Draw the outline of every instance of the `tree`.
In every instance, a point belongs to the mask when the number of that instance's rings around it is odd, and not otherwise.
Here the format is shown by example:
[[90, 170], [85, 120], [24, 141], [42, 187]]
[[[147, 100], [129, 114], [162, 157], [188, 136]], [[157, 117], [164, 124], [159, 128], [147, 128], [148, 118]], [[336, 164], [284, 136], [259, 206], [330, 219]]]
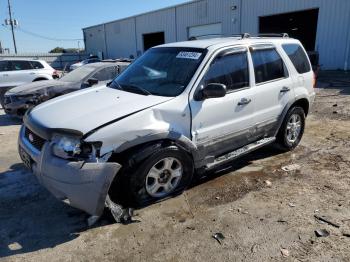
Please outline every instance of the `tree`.
[[56, 47], [50, 51], [48, 52], [51, 53], [65, 53], [66, 52], [64, 48], [60, 47]]

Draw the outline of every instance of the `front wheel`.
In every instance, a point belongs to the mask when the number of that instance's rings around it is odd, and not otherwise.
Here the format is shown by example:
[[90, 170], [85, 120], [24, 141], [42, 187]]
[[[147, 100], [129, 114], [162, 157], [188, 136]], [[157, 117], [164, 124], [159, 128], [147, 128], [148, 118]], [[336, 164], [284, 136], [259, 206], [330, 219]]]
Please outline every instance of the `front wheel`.
[[300, 142], [304, 132], [305, 124], [305, 115], [304, 110], [300, 107], [292, 107], [288, 112], [284, 120], [277, 136], [277, 141], [280, 146], [284, 149], [288, 151], [293, 150]]
[[118, 192], [111, 192], [111, 196], [117, 193], [118, 197], [117, 202], [130, 206], [143, 206], [182, 192], [189, 184], [192, 178], [193, 172], [193, 162], [188, 153], [180, 149], [174, 145], [169, 146], [156, 147], [150, 155], [145, 159], [139, 162], [133, 162], [126, 165], [123, 170], [119, 181], [115, 181], [120, 185], [113, 188], [119, 188]]

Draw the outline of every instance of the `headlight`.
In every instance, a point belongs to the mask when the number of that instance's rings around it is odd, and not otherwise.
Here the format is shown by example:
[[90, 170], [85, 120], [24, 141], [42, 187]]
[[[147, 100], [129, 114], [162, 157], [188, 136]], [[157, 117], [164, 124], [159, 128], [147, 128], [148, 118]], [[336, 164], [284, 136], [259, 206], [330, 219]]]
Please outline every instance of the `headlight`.
[[54, 154], [59, 157], [66, 159], [73, 158], [90, 158], [91, 155], [93, 151], [92, 145], [88, 143], [82, 141], [78, 138], [66, 136], [55, 135], [53, 138], [53, 154]]

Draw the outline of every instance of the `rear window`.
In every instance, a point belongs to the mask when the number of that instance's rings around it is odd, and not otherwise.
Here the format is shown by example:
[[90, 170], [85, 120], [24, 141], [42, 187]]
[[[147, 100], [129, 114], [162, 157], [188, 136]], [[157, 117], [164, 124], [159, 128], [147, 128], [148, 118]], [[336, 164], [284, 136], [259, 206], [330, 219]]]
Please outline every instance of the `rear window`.
[[39, 62], [37, 61], [31, 61], [32, 67], [35, 69], [41, 69], [45, 67]]
[[30, 62], [28, 61], [11, 61], [12, 66], [12, 70], [28, 70], [33, 69], [33, 68]]
[[307, 56], [301, 46], [297, 44], [284, 44], [282, 46], [284, 50], [289, 57], [293, 64], [299, 74], [305, 73], [310, 71], [311, 69]]
[[253, 50], [252, 54], [256, 83], [261, 83], [269, 81], [286, 77], [287, 73], [282, 59], [275, 49], [265, 49], [259, 50]]

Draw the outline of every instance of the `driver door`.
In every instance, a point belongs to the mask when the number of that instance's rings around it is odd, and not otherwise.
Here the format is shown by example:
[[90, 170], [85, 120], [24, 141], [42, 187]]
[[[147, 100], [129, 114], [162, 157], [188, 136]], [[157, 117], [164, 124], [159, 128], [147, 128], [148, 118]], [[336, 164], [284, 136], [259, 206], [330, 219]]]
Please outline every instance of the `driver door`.
[[218, 83], [226, 85], [227, 89], [226, 96], [219, 98], [213, 98], [196, 101], [196, 92], [190, 103], [192, 114], [192, 138], [199, 150], [204, 150], [205, 156], [217, 156], [232, 151], [249, 143], [253, 140], [254, 126], [254, 105], [255, 105], [253, 93], [250, 87], [251, 83], [250, 77], [251, 73], [251, 61], [245, 47], [230, 48], [220, 52], [210, 63], [196, 91], [198, 92], [210, 83]]

